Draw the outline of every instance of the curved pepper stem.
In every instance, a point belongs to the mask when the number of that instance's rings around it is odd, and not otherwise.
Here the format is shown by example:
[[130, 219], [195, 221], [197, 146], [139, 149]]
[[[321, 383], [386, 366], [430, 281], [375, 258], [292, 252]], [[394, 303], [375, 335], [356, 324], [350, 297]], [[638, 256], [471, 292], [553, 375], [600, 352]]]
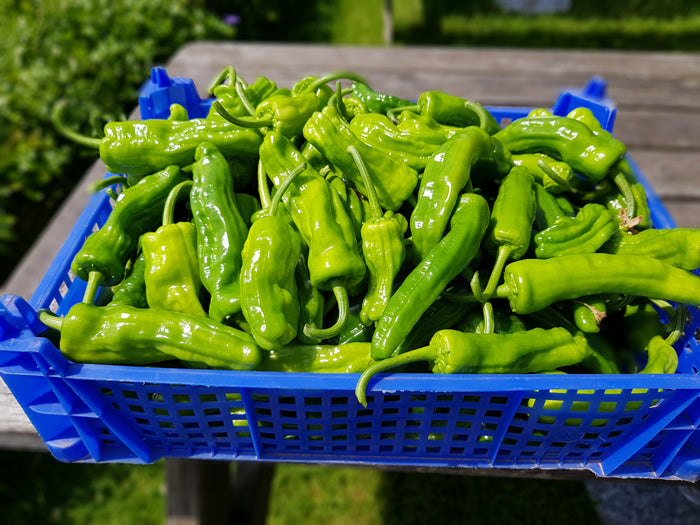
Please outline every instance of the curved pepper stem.
[[359, 152], [355, 146], [349, 145], [347, 149], [356, 164], [362, 178], [366, 190], [365, 190], [369, 205], [372, 217], [368, 220], [375, 220], [383, 218], [383, 212], [370, 176], [365, 164]]
[[271, 202], [271, 196], [267, 180], [267, 175], [265, 171], [261, 160], [258, 161], [257, 176], [258, 190], [259, 198], [262, 208], [264, 209], [269, 207]]
[[267, 209], [269, 215], [275, 215], [282, 197], [297, 175], [304, 171], [307, 167], [306, 163], [302, 163], [294, 168], [286, 178], [282, 182], [273, 196]]
[[511, 255], [512, 250], [511, 246], [503, 245], [499, 249], [495, 263], [486, 286], [483, 291], [483, 297], [488, 300], [495, 292], [504, 269], [506, 263]]
[[387, 117], [391, 119], [394, 123], [398, 121], [397, 115], [404, 111], [410, 111], [416, 113], [420, 113], [422, 108], [419, 104], [413, 104], [412, 105], [402, 106], [391, 109], [387, 111]]
[[365, 84], [367, 83], [366, 79], [357, 73], [349, 70], [341, 70], [329, 73], [317, 79], [306, 87], [303, 91], [308, 92], [314, 92], [321, 87], [329, 82], [343, 80], [349, 80]]
[[101, 272], [95, 271], [91, 271], [88, 275], [87, 283], [83, 298], [83, 303], [94, 304], [100, 287], [104, 280], [104, 276]]
[[348, 319], [349, 305], [349, 299], [347, 289], [341, 285], [333, 285], [332, 290], [336, 300], [338, 308], [338, 316], [336, 321], [332, 326], [325, 328], [320, 328], [307, 324], [304, 326], [303, 331], [306, 336], [311, 338], [315, 338], [323, 340], [332, 338], [340, 334]]
[[95, 182], [88, 187], [88, 193], [92, 194], [96, 193], [113, 185], [118, 184], [124, 185], [128, 186], [128, 179], [121, 175], [115, 175]]
[[366, 393], [367, 384], [373, 376], [386, 370], [406, 364], [422, 361], [428, 361], [432, 362], [436, 357], [438, 352], [436, 348], [429, 346], [413, 350], [385, 359], [372, 363], [361, 375], [356, 385], [355, 392], [357, 400], [365, 407], [367, 406]]
[[49, 328], [56, 330], [60, 332], [62, 327], [63, 322], [63, 318], [55, 315], [47, 309], [42, 309], [37, 312], [39, 320], [46, 326]]
[[184, 188], [190, 188], [193, 183], [190, 179], [185, 181], [181, 182], [172, 188], [167, 197], [164, 205], [163, 212], [162, 224], [167, 225], [172, 224], [174, 220], [174, 208], [180, 197], [180, 194]]
[[51, 113], [51, 121], [55, 129], [63, 136], [81, 145], [98, 150], [103, 140], [84, 135], [68, 127], [64, 121], [64, 112], [66, 104], [65, 100], [60, 100], [55, 104]]
[[229, 65], [220, 72], [218, 76], [214, 79], [208, 88], [208, 93], [213, 96], [214, 89], [225, 81], [228, 81], [229, 85], [235, 85], [238, 79], [236, 71], [234, 67]]
[[219, 115], [229, 122], [240, 127], [253, 128], [265, 128], [273, 125], [274, 121], [272, 118], [264, 119], [260, 119], [253, 117], [245, 118], [247, 117], [237, 117], [230, 114], [219, 101], [215, 101], [212, 106]]
[[255, 108], [249, 99], [245, 92], [248, 87], [246, 83], [241, 78], [237, 78], [235, 85], [236, 92], [240, 98], [241, 102], [250, 115], [255, 115]]
[[629, 182], [622, 171], [618, 171], [613, 177], [613, 181], [623, 196], [626, 206], [627, 217], [631, 218], [635, 217], [636, 209], [635, 200], [633, 192]]

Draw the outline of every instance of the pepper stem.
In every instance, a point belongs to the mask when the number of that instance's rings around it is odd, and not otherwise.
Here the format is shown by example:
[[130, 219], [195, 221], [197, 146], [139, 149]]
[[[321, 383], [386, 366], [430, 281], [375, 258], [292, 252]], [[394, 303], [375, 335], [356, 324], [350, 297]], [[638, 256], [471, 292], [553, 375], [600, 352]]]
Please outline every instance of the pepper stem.
[[636, 212], [635, 205], [634, 195], [628, 180], [622, 171], [618, 171], [612, 179], [622, 194], [626, 205], [627, 216], [631, 218], [634, 217]]
[[435, 348], [430, 346], [426, 346], [397, 355], [389, 358], [374, 362], [367, 368], [362, 373], [356, 385], [355, 392], [357, 400], [365, 407], [367, 406], [366, 393], [367, 384], [373, 376], [388, 369], [420, 361], [434, 361], [437, 353]]
[[39, 320], [46, 326], [49, 328], [54, 329], [60, 332], [62, 327], [63, 322], [63, 318], [55, 315], [47, 309], [42, 309], [37, 312]]
[[245, 92], [248, 86], [241, 78], [237, 78], [235, 85], [236, 91], [241, 101], [245, 108], [251, 116], [255, 115], [255, 108], [250, 101], [246, 93]]
[[560, 186], [565, 189], [570, 190], [575, 192], [575, 189], [570, 186], [569, 182], [559, 176], [549, 164], [540, 158], [538, 161], [538, 166], [554, 181]]
[[688, 311], [686, 306], [682, 304], [678, 304], [673, 317], [672, 326], [671, 330], [664, 340], [671, 345], [675, 344], [683, 334], [687, 318]]
[[387, 117], [391, 119], [394, 123], [398, 121], [397, 114], [403, 111], [411, 111], [416, 113], [420, 113], [422, 108], [417, 104], [413, 104], [415, 105], [410, 105], [393, 108], [387, 111]]
[[489, 123], [492, 119], [491, 115], [488, 112], [484, 107], [477, 103], [470, 101], [466, 101], [465, 106], [472, 111], [478, 116], [479, 120], [479, 127], [487, 132], [489, 128]]
[[275, 215], [280, 202], [283, 195], [291, 184], [296, 176], [305, 170], [307, 166], [303, 161], [300, 165], [296, 166], [284, 180], [280, 184], [271, 200], [268, 208], [267, 208], [269, 215]]
[[83, 303], [94, 304], [100, 287], [104, 279], [104, 274], [98, 271], [91, 271], [88, 275], [87, 283], [83, 298]]
[[271, 118], [265, 119], [260, 119], [252, 117], [237, 117], [230, 114], [219, 101], [215, 101], [212, 106], [219, 115], [232, 124], [247, 128], [262, 128], [272, 126], [275, 120]]
[[499, 281], [506, 263], [512, 252], [512, 247], [505, 245], [499, 247], [498, 255], [490, 276], [483, 293], [484, 298], [488, 300], [495, 292]]
[[129, 185], [127, 178], [121, 175], [113, 175], [115, 176], [108, 177], [94, 183], [89, 186], [88, 191], [91, 194], [96, 193], [115, 184]]
[[353, 145], [349, 145], [346, 149], [352, 157], [361, 175], [365, 188], [365, 194], [367, 198], [372, 216], [370, 220], [375, 220], [380, 219], [383, 215], [382, 209], [380, 204], [373, 184], [365, 163], [356, 147]]
[[229, 85], [235, 85], [237, 79], [237, 75], [236, 71], [234, 67], [229, 65], [221, 71], [217, 77], [213, 81], [208, 88], [208, 93], [213, 96], [213, 90], [225, 81], [229, 81]]
[[257, 176], [258, 186], [258, 193], [262, 208], [264, 209], [269, 207], [271, 202], [271, 197], [267, 180], [267, 176], [262, 163], [260, 159], [258, 162]]
[[308, 337], [324, 340], [338, 335], [342, 330], [347, 321], [349, 310], [349, 299], [347, 290], [344, 286], [336, 285], [332, 287], [338, 308], [338, 316], [336, 322], [331, 326], [327, 328], [318, 328], [310, 324], [306, 324], [303, 329], [304, 334]]
[[51, 113], [51, 121], [56, 130], [65, 137], [81, 145], [96, 149], [98, 150], [103, 140], [87, 136], [67, 127], [64, 121], [64, 112], [66, 104], [65, 100], [61, 100], [55, 104]]
[[169, 193], [163, 208], [162, 224], [165, 225], [172, 224], [174, 220], [174, 209], [183, 188], [192, 186], [193, 182], [189, 180], [186, 180], [173, 187]]
[[329, 73], [315, 80], [304, 89], [304, 92], [314, 92], [319, 88], [331, 81], [344, 80], [349, 80], [364, 84], [368, 84], [365, 78], [355, 72], [347, 70], [341, 70]]

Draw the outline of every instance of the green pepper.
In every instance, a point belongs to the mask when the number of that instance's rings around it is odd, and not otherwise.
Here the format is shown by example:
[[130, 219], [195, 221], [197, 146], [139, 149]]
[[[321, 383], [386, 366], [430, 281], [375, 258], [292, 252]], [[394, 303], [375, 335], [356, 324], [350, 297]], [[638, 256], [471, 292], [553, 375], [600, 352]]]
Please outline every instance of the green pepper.
[[443, 291], [448, 284], [466, 268], [479, 251], [479, 246], [489, 224], [489, 207], [485, 199], [477, 194], [463, 194], [450, 220], [450, 229], [443, 238], [409, 274], [389, 300], [382, 317], [376, 322], [376, 328], [372, 341], [371, 355], [375, 360], [385, 359], [394, 353], [401, 342], [409, 333], [418, 320]]
[[507, 334], [489, 333], [468, 333], [455, 330], [441, 330], [435, 333], [427, 347], [414, 350], [372, 364], [362, 374], [357, 383], [356, 390], [357, 399], [365, 407], [367, 403], [365, 393], [369, 379], [374, 375], [390, 368], [418, 361], [429, 361], [433, 363], [432, 372], [438, 374], [497, 374], [504, 373], [519, 374], [544, 372], [576, 364], [586, 357], [587, 349], [585, 338], [573, 335], [563, 328], [554, 328], [547, 330], [540, 328]]
[[[333, 291], [339, 307], [339, 318], [335, 324], [327, 328], [306, 328], [307, 336], [312, 337], [330, 338], [337, 334], [345, 321], [348, 305], [347, 290], [357, 285], [365, 276], [366, 268], [358, 247], [353, 224], [340, 197], [324, 178], [310, 166], [306, 166], [305, 170], [296, 177], [282, 199], [288, 203], [289, 213], [306, 245], [309, 249], [308, 262], [311, 285], [323, 291]], [[302, 155], [290, 141], [281, 134], [273, 131], [266, 135], [260, 150], [261, 161], [267, 174], [278, 189], [288, 172], [303, 161]]]
[[290, 345], [265, 353], [260, 366], [261, 371], [305, 373], [354, 373], [363, 372], [372, 362], [369, 353], [370, 344], [366, 342], [356, 342], [339, 345]]
[[296, 284], [295, 273], [301, 252], [300, 240], [287, 218], [281, 213], [277, 213], [281, 197], [293, 179], [306, 168], [306, 164], [301, 164], [292, 171], [273, 198], [271, 204], [263, 210], [251, 226], [241, 253], [242, 261], [240, 276], [240, 302], [243, 315], [257, 344], [265, 350], [277, 349], [289, 343], [296, 337], [300, 313], [300, 306]]
[[554, 225], [560, 218], [568, 216], [567, 212], [563, 210], [559, 202], [555, 196], [548, 191], [540, 183], [534, 182], [536, 209], [535, 218], [533, 223], [537, 231], [541, 231]]
[[578, 298], [574, 302], [572, 312], [575, 325], [584, 333], [600, 333], [600, 324], [607, 315], [607, 306], [603, 297], [599, 295]]
[[501, 127], [492, 114], [479, 103], [437, 90], [423, 92], [419, 96], [416, 104], [392, 109], [388, 113], [390, 117], [401, 111], [411, 110], [430, 117], [440, 124], [459, 127], [478, 126], [490, 135], [500, 131]]
[[534, 237], [536, 258], [547, 258], [580, 253], [592, 253], [597, 251], [612, 237], [618, 232], [617, 222], [603, 205], [596, 203], [586, 203], [578, 212], [574, 218], [560, 217], [554, 224], [539, 232]]
[[499, 286], [494, 297], [507, 298], [513, 311], [522, 314], [536, 312], [556, 302], [597, 294], [629, 294], [677, 302], [690, 305], [700, 305], [700, 278], [692, 273], [672, 266], [659, 260], [631, 255], [615, 255], [600, 253], [568, 255], [549, 259], [523, 259], [510, 263], [504, 270], [504, 284]]
[[374, 113], [366, 113], [354, 117], [350, 123], [350, 129], [365, 143], [383, 152], [404, 162], [417, 171], [423, 171], [436, 149], [447, 140], [443, 133], [429, 135], [402, 130], [385, 115]]
[[54, 112], [53, 117], [54, 124], [60, 133], [82, 145], [98, 149], [100, 157], [109, 172], [139, 177], [161, 170], [170, 165], [185, 167], [193, 164], [195, 150], [201, 142], [208, 141], [217, 146], [225, 156], [257, 157], [261, 136], [254, 130], [242, 128], [226, 121], [214, 119], [192, 119], [185, 121], [160, 119], [113, 121], [104, 126], [104, 137], [100, 139], [83, 136], [69, 129], [61, 123], [60, 105]]
[[199, 265], [197, 254], [197, 230], [192, 222], [173, 222], [173, 208], [181, 189], [192, 185], [191, 181], [185, 181], [174, 188], [168, 198], [164, 207], [162, 224], [156, 231], [142, 234], [141, 243], [146, 265], [144, 277], [147, 301], [150, 308], [168, 310], [198, 317], [208, 316], [199, 299], [202, 283], [200, 278]]
[[357, 164], [363, 178], [371, 211], [369, 216], [363, 221], [361, 231], [362, 251], [369, 275], [369, 282], [368, 289], [363, 300], [360, 316], [361, 320], [368, 325], [377, 320], [381, 317], [394, 290], [394, 281], [403, 263], [405, 256], [404, 236], [409, 224], [403, 215], [389, 211], [383, 214], [366, 167], [358, 151], [350, 146], [349, 151]]
[[406, 110], [401, 112], [397, 117], [398, 120], [396, 124], [397, 129], [403, 133], [418, 134], [422, 136], [426, 141], [440, 143], [452, 137], [462, 129], [461, 127], [447, 126], [439, 123], [429, 116], [425, 115], [417, 114], [415, 112]]
[[371, 342], [372, 337], [375, 328], [373, 324], [368, 325], [363, 322], [360, 315], [362, 304], [352, 304], [348, 310], [347, 321], [335, 340], [338, 345], [342, 345], [348, 343]]
[[650, 340], [646, 348], [648, 357], [647, 362], [643, 369], [637, 372], [643, 374], [650, 374], [659, 373], [672, 374], [676, 372], [678, 365], [678, 356], [675, 348], [662, 337], [657, 335]]
[[418, 182], [418, 174], [414, 169], [382, 152], [375, 149], [362, 142], [352, 131], [334, 107], [329, 105], [320, 112], [316, 112], [306, 123], [303, 130], [304, 138], [316, 148], [364, 194], [367, 190], [364, 185], [361, 175], [351, 156], [347, 154], [347, 146], [354, 146], [367, 164], [381, 207], [395, 212], [412, 193]]
[[517, 260], [523, 257], [529, 248], [531, 241], [531, 229], [536, 215], [536, 200], [533, 176], [524, 168], [515, 165], [502, 181], [499, 187], [497, 196], [492, 208], [489, 227], [485, 239], [485, 249], [496, 258], [491, 274], [483, 293], [484, 297], [488, 298], [495, 290], [507, 260]]
[[75, 303], [64, 318], [59, 318], [46, 311], [40, 311], [39, 318], [46, 326], [60, 331], [60, 350], [70, 360], [83, 363], [143, 365], [177, 359], [187, 363], [200, 363], [212, 368], [232, 370], [253, 370], [258, 366], [262, 358], [260, 351], [248, 334], [204, 317], [194, 317], [171, 311], [156, 309], [142, 309], [129, 306], [114, 306], [100, 307], [84, 303]]
[[603, 196], [601, 200], [616, 218], [622, 230], [635, 232], [653, 227], [650, 210], [644, 185], [638, 181], [633, 169], [626, 158], [619, 162], [609, 176], [617, 188]]
[[226, 159], [212, 143], [204, 142], [197, 148], [192, 172], [193, 182], [190, 191], [189, 201], [192, 212], [192, 222], [196, 231], [196, 245], [200, 279], [202, 284], [211, 296], [207, 314], [213, 319], [220, 322], [240, 312], [239, 276], [241, 267], [241, 251], [248, 233], [248, 228], [239, 210], [232, 176]]
[[80, 250], [75, 255], [70, 268], [77, 277], [88, 282], [84, 302], [92, 302], [100, 284], [111, 286], [117, 284], [123, 279], [126, 262], [136, 254], [139, 239], [142, 234], [156, 228], [161, 222], [164, 204], [171, 190], [178, 184], [187, 179], [178, 166], [171, 166], [163, 170], [145, 177], [136, 184], [124, 190], [117, 199], [113, 209], [100, 229], [88, 236]]
[[552, 154], [588, 179], [591, 183], [597, 183], [603, 180], [611, 169], [626, 154], [626, 146], [606, 131], [595, 134], [584, 123], [572, 118], [555, 116], [543, 116], [541, 117], [525, 117], [514, 121], [494, 135], [510, 151], [515, 154], [524, 153], [539, 153]]
[[540, 153], [524, 153], [526, 154], [512, 155], [512, 163], [517, 166], [521, 166], [527, 169], [536, 181], [549, 191], [553, 193], [560, 193], [570, 188], [575, 176], [572, 168], [567, 163], [559, 161], [547, 155]]
[[509, 166], [507, 154], [500, 150], [490, 136], [480, 128], [472, 126], [464, 129], [439, 147], [429, 161], [421, 179], [417, 201], [410, 218], [413, 248], [418, 260], [426, 256], [442, 237], [450, 217], [462, 191], [466, 188], [469, 182], [472, 168], [479, 161], [493, 163], [501, 168], [504, 173], [508, 171]]
[[[504, 334], [513, 333], [526, 330], [526, 326], [520, 318], [504, 308], [498, 308], [494, 310], [494, 326], [493, 332]], [[486, 322], [481, 311], [475, 310], [468, 314], [464, 320], [456, 327], [457, 330], [470, 333], [487, 333]]]
[[[210, 86], [208, 91], [225, 110], [229, 114], [236, 116], [247, 116], [253, 114], [256, 106], [263, 100], [272, 94], [277, 88], [276, 82], [268, 78], [261, 76], [257, 77], [253, 84], [247, 85], [242, 79], [238, 77], [235, 68], [227, 66], [220, 73]], [[213, 104], [206, 118], [214, 119], [221, 118]]]
[[700, 267], [700, 229], [686, 228], [670, 228], [666, 229], [652, 229], [644, 230], [635, 234], [627, 233], [620, 233], [612, 238], [604, 247], [603, 251], [615, 254], [624, 254], [642, 256], [661, 260], [679, 268], [692, 271]]
[[390, 110], [402, 106], [406, 106], [412, 103], [408, 100], [389, 94], [376, 91], [365, 83], [361, 82], [354, 82], [352, 85], [352, 94], [363, 102], [368, 111], [372, 113], [386, 114]]
[[146, 266], [144, 254], [141, 251], [129, 267], [123, 280], [112, 288], [113, 295], [109, 303], [110, 306], [132, 306], [140, 308], [147, 308], [148, 306], [146, 295], [145, 278], [145, 272]]
[[295, 270], [295, 276], [300, 308], [300, 313], [297, 333], [297, 337], [301, 343], [309, 345], [314, 345], [321, 342], [321, 338], [308, 336], [304, 333], [304, 329], [307, 325], [315, 329], [323, 328], [323, 322], [325, 303], [325, 298], [322, 292], [311, 283], [310, 274], [308, 268], [308, 254], [302, 250], [300, 258]]

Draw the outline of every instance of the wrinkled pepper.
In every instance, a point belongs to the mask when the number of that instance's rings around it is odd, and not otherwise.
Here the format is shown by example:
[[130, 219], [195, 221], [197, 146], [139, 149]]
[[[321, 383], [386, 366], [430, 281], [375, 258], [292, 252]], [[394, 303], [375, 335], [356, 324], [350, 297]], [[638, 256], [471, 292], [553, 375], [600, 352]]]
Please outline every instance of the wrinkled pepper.
[[371, 357], [377, 360], [385, 359], [393, 354], [404, 338], [408, 335], [415, 324], [451, 281], [461, 273], [478, 253], [481, 241], [489, 224], [489, 206], [485, 199], [477, 194], [463, 194], [450, 220], [450, 229], [443, 238], [409, 274], [390, 298], [382, 316], [376, 323], [376, 328], [372, 341]]
[[111, 286], [117, 284], [123, 279], [125, 266], [128, 260], [135, 255], [140, 236], [161, 224], [163, 207], [171, 190], [180, 183], [187, 180], [181, 169], [176, 166], [171, 166], [163, 170], [145, 177], [134, 185], [122, 191], [107, 219], [100, 229], [88, 236], [72, 261], [71, 269], [77, 277], [88, 282], [88, 287], [85, 294], [84, 302], [93, 302], [97, 290], [100, 285]]
[[528, 116], [514, 121], [494, 135], [512, 154], [527, 153], [541, 153], [550, 154], [569, 165], [575, 171], [583, 175], [592, 183], [598, 183], [603, 180], [611, 169], [626, 154], [626, 146], [606, 131], [595, 134], [581, 121], [566, 117], [552, 116], [532, 117]]
[[389, 111], [398, 107], [410, 105], [411, 101], [393, 95], [376, 91], [365, 83], [361, 82], [354, 82], [352, 85], [352, 94], [363, 102], [368, 111], [372, 113], [385, 114]]
[[634, 232], [651, 228], [653, 224], [644, 185], [638, 181], [629, 162], [626, 158], [619, 162], [609, 176], [617, 188], [603, 196], [602, 201], [618, 221], [620, 228], [624, 231], [630, 230]]
[[508, 155], [491, 138], [487, 133], [478, 127], [473, 126], [464, 129], [439, 147], [429, 161], [421, 179], [416, 204], [411, 214], [410, 223], [413, 248], [417, 260], [424, 258], [442, 238], [450, 217], [461, 194], [469, 182], [472, 168], [478, 161], [493, 163], [501, 173], [506, 173], [510, 167]]
[[[231, 66], [226, 66], [214, 80], [210, 86], [208, 91], [228, 114], [236, 116], [246, 116], [254, 114], [254, 110], [257, 105], [277, 90], [276, 82], [264, 76], [258, 76], [250, 86], [237, 76], [236, 70]], [[213, 104], [206, 118], [214, 119], [222, 118]]]
[[[324, 178], [309, 165], [291, 182], [289, 188], [281, 199], [287, 202], [289, 213], [308, 249], [308, 263], [311, 285], [323, 291], [332, 291], [338, 304], [339, 314], [337, 322], [326, 328], [306, 327], [307, 336], [326, 339], [335, 336], [342, 327], [348, 306], [348, 291], [362, 281], [366, 273], [366, 266], [360, 253], [353, 224], [340, 197]], [[271, 132], [266, 135], [260, 150], [261, 161], [267, 174], [278, 190], [286, 175], [303, 161], [303, 157], [290, 140], [277, 132]]]
[[573, 169], [567, 164], [542, 153], [526, 153], [524, 154], [512, 155], [512, 163], [517, 166], [521, 166], [527, 169], [533, 177], [535, 181], [544, 186], [545, 189], [553, 193], [560, 193], [569, 189], [571, 186], [575, 176]]
[[132, 306], [140, 308], [147, 308], [148, 306], [146, 295], [145, 278], [146, 265], [144, 255], [141, 251], [129, 267], [123, 280], [112, 288], [113, 295], [109, 303], [110, 306]]
[[592, 253], [597, 251], [611, 238], [618, 232], [618, 225], [615, 219], [602, 204], [594, 203], [586, 203], [578, 212], [574, 218], [564, 217], [559, 218], [553, 225], [539, 232], [534, 236], [535, 254], [537, 258], [547, 258], [580, 253]]
[[333, 106], [329, 105], [320, 112], [316, 112], [306, 123], [303, 130], [304, 138], [316, 148], [355, 185], [361, 193], [365, 194], [366, 190], [362, 177], [353, 159], [347, 152], [348, 146], [354, 146], [367, 164], [381, 207], [395, 212], [412, 193], [418, 182], [418, 174], [413, 168], [363, 143], [352, 131]]
[[200, 301], [199, 296], [202, 285], [197, 254], [197, 234], [195, 226], [190, 222], [173, 222], [173, 209], [181, 189], [189, 188], [191, 181], [185, 181], [174, 188], [168, 198], [164, 207], [162, 225], [153, 232], [142, 234], [141, 243], [146, 265], [144, 277], [146, 289], [146, 297], [149, 307], [153, 309], [163, 309], [198, 317], [208, 316]]
[[672, 374], [676, 372], [678, 365], [678, 354], [674, 347], [670, 344], [661, 336], [654, 336], [649, 342], [646, 348], [647, 356], [647, 361], [644, 367], [637, 373], [646, 374], [653, 374], [657, 373]]
[[296, 284], [295, 272], [301, 253], [300, 239], [283, 213], [278, 213], [281, 197], [293, 179], [306, 168], [306, 164], [301, 164], [288, 175], [284, 183], [278, 189], [269, 206], [261, 211], [257, 219], [252, 224], [242, 250], [242, 265], [240, 275], [240, 302], [243, 315], [257, 344], [265, 350], [277, 349], [289, 343], [296, 337], [300, 313], [300, 306]]
[[248, 228], [239, 210], [232, 176], [226, 159], [213, 144], [204, 142], [197, 148], [192, 172], [193, 182], [190, 190], [189, 201], [192, 212], [192, 222], [196, 231], [196, 243], [200, 280], [210, 295], [208, 314], [212, 319], [221, 322], [240, 312], [239, 276], [241, 267], [241, 251], [248, 233]]
[[307, 373], [356, 373], [363, 372], [373, 362], [369, 354], [370, 342], [354, 342], [341, 345], [288, 345], [278, 349], [266, 352], [259, 368], [261, 371]]
[[359, 153], [354, 147], [350, 146], [348, 151], [353, 157], [362, 175], [364, 181], [370, 208], [370, 214], [362, 223], [361, 233], [362, 251], [369, 275], [369, 281], [368, 288], [363, 300], [360, 315], [361, 320], [368, 325], [381, 318], [394, 289], [394, 281], [405, 258], [405, 252], [404, 235], [408, 227], [408, 223], [403, 215], [389, 211], [383, 214], [364, 162]]
[[494, 292], [500, 279], [504, 267], [507, 261], [521, 259], [527, 251], [531, 242], [531, 229], [536, 215], [536, 198], [533, 178], [525, 168], [514, 166], [511, 170], [503, 179], [499, 187], [496, 199], [492, 207], [490, 222], [485, 238], [484, 245], [487, 251], [496, 258], [489, 279], [483, 292], [484, 297], [488, 299]]
[[658, 259], [679, 268], [692, 271], [700, 267], [700, 229], [678, 227], [665, 229], [647, 229], [636, 234], [626, 233], [620, 233], [612, 238], [602, 249], [609, 253], [634, 255]]
[[325, 298], [323, 292], [311, 284], [310, 274], [308, 268], [308, 255], [303, 249], [300, 258], [295, 270], [295, 276], [300, 307], [300, 313], [297, 334], [297, 338], [301, 343], [309, 345], [315, 345], [321, 342], [321, 338], [306, 335], [304, 329], [307, 325], [315, 329], [322, 328], [325, 309]]
[[249, 335], [244, 332], [203, 317], [194, 317], [171, 311], [156, 309], [142, 309], [129, 306], [100, 307], [84, 303], [75, 303], [64, 318], [57, 317], [46, 311], [39, 312], [40, 319], [46, 326], [60, 331], [60, 350], [68, 359], [78, 362], [108, 364], [143, 365], [177, 359], [186, 363], [197, 363], [211, 368], [231, 370], [253, 370], [258, 366], [262, 358], [261, 352]]
[[374, 375], [390, 368], [418, 361], [432, 361], [432, 372], [438, 374], [489, 374], [502, 373], [519, 374], [545, 372], [576, 364], [585, 358], [587, 353], [587, 345], [583, 336], [575, 336], [563, 328], [554, 328], [547, 330], [539, 328], [529, 330], [505, 334], [492, 333], [484, 334], [462, 332], [455, 330], [440, 330], [433, 335], [428, 346], [401, 354], [372, 364], [362, 374], [356, 386], [356, 395], [359, 402], [366, 407], [366, 388], [369, 381]]
[[498, 287], [494, 297], [507, 298], [513, 311], [520, 314], [526, 314], [538, 311], [558, 301], [574, 299], [595, 294], [628, 294], [672, 301], [695, 306], [700, 305], [700, 277], [659, 260], [631, 255], [614, 255], [602, 253], [593, 253], [561, 256], [549, 259], [522, 259], [508, 264], [504, 270], [504, 284]]

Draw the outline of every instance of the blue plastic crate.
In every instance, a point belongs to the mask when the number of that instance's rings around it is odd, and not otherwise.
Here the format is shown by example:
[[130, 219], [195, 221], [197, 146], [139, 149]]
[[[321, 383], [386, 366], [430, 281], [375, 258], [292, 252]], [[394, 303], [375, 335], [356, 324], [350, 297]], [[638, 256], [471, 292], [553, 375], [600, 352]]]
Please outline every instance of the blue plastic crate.
[[[163, 457], [428, 467], [582, 470], [606, 477], [697, 481], [700, 477], [700, 387], [697, 331], [700, 327], [700, 316], [694, 307], [683, 340], [678, 342], [679, 370], [673, 375], [485, 375], [380, 374], [370, 382], [366, 409], [356, 401], [354, 391], [358, 374], [302, 374], [198, 370], [69, 363], [50, 340], [38, 336], [42, 328], [35, 311], [46, 307], [61, 315], [82, 297], [85, 284], [70, 273], [70, 263], [86, 235], [105, 221], [112, 207], [105, 193], [92, 197], [66, 242], [30, 300], [8, 294], [0, 302], [0, 373], [53, 455], [64, 462], [118, 462], [151, 463]], [[172, 101], [183, 104], [193, 116], [206, 114], [210, 101], [200, 98], [189, 79], [170, 79], [162, 68], [155, 70], [139, 101], [146, 118], [164, 118]], [[553, 108], [561, 115], [586, 99], [611, 131], [615, 110], [598, 83], [595, 91], [564, 92]], [[672, 227], [674, 222], [647, 184], [653, 218], [658, 227]], [[531, 108], [489, 108], [503, 123], [526, 115]]]

